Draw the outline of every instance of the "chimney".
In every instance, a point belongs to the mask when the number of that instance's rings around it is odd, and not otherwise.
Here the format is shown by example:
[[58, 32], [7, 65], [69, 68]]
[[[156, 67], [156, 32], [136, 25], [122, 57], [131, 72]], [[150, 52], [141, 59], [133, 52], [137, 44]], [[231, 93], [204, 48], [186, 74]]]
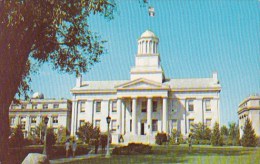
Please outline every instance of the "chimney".
[[219, 84], [218, 77], [218, 73], [217, 72], [213, 72], [213, 84]]
[[80, 73], [77, 77], [76, 82], [76, 87], [81, 87], [82, 85], [82, 75]]

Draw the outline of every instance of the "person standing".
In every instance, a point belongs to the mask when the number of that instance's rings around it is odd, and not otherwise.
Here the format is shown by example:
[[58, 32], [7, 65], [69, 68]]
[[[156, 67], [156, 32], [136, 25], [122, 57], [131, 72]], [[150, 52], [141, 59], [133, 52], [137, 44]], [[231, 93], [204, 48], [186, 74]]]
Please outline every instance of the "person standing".
[[189, 134], [188, 139], [189, 148], [189, 152], [191, 152], [192, 148], [192, 136], [193, 135]]
[[69, 155], [69, 153], [70, 143], [68, 139], [65, 144], [66, 156], [67, 158]]
[[77, 144], [75, 140], [73, 140], [72, 145], [73, 157], [75, 157], [75, 153], [77, 148]]

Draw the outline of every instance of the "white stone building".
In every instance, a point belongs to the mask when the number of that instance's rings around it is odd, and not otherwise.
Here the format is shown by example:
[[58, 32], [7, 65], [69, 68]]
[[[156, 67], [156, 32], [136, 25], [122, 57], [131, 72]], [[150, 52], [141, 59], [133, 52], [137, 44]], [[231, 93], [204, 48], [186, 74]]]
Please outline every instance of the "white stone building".
[[159, 38], [152, 32], [147, 29], [138, 40], [138, 50], [135, 59], [135, 65], [130, 72], [130, 80], [114, 81], [82, 81], [82, 77], [78, 77], [76, 81], [76, 86], [70, 91], [73, 95], [72, 102], [72, 112], [71, 135], [75, 135], [78, 128], [86, 121], [90, 122], [99, 127], [103, 132], [107, 131], [107, 125], [106, 118], [109, 114], [112, 119], [110, 128], [112, 129], [112, 142], [117, 143], [120, 135], [122, 135], [125, 143], [132, 142], [154, 143], [156, 133], [161, 132], [170, 133], [172, 129], [178, 129], [185, 137], [189, 134], [192, 123], [197, 123], [202, 122], [212, 128], [215, 122], [220, 122], [219, 116], [220, 114], [219, 107], [219, 103], [221, 87], [218, 80], [217, 73], [213, 73], [213, 76], [209, 78], [185, 79], [167, 79], [162, 68], [158, 48]]
[[252, 126], [255, 131], [256, 135], [259, 136], [260, 136], [260, 96], [254, 95], [256, 96], [250, 96], [243, 100], [240, 104], [238, 110], [239, 123], [240, 131], [240, 137], [242, 137], [243, 133], [243, 129], [245, 125], [245, 122], [246, 118], [250, 119], [251, 123], [252, 121]]
[[44, 98], [43, 94], [36, 92], [32, 97], [30, 101], [21, 101], [17, 104], [13, 103], [10, 107], [9, 112], [10, 127], [15, 128], [18, 124], [22, 125], [22, 127], [25, 137], [27, 137], [29, 133], [30, 132], [34, 133], [33, 132], [37, 125], [38, 126], [43, 121], [45, 116], [49, 117], [48, 126], [54, 128], [54, 132], [57, 132], [59, 127], [63, 127], [68, 129], [70, 132], [71, 124], [71, 115], [72, 105], [71, 100], [62, 100], [48, 99], [44, 99]]

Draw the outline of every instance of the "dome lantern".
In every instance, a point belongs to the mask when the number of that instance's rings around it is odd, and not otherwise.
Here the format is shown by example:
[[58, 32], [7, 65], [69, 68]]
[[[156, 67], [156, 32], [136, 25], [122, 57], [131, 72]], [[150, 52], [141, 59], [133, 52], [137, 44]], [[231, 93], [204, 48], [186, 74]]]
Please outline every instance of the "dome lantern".
[[150, 30], [146, 30], [141, 36], [138, 41], [138, 54], [157, 54], [158, 52], [158, 46], [159, 40], [157, 36], [151, 31]]

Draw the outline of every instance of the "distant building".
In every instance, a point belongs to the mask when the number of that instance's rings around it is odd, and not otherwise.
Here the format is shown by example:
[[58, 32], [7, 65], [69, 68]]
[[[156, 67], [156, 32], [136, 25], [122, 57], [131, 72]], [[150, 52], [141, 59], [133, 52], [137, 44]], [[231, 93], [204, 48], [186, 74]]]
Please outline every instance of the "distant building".
[[207, 78], [183, 79], [172, 79], [166, 78], [161, 63], [161, 58], [158, 49], [159, 38], [152, 32], [147, 29], [138, 40], [138, 49], [135, 58], [135, 66], [130, 69], [130, 80], [110, 81], [83, 81], [81, 76], [76, 79], [76, 86], [70, 91], [73, 95], [72, 102], [72, 112], [71, 135], [75, 135], [79, 127], [86, 122], [90, 122], [101, 129], [102, 132], [107, 131], [107, 125], [106, 118], [109, 114], [112, 118], [110, 125], [112, 132], [112, 142], [117, 144], [121, 135], [125, 143], [132, 142], [155, 143], [155, 135], [159, 132], [171, 133], [172, 129], [178, 130], [185, 136], [189, 135], [192, 123], [203, 123], [212, 129], [215, 122], [219, 122], [219, 103], [221, 87], [218, 80], [217, 73], [213, 73], [213, 77]]
[[239, 123], [240, 131], [240, 137], [242, 137], [243, 133], [243, 129], [245, 125], [245, 122], [246, 118], [250, 119], [251, 123], [252, 121], [252, 126], [254, 129], [257, 136], [260, 136], [260, 96], [256, 95], [254, 96], [250, 96], [243, 100], [240, 104], [238, 110]]
[[43, 120], [46, 115], [49, 119], [48, 126], [54, 128], [54, 132], [57, 132], [59, 127], [61, 126], [66, 127], [70, 132], [71, 123], [70, 125], [71, 119], [71, 106], [72, 104], [70, 100], [64, 100], [44, 99], [44, 98], [43, 94], [36, 92], [32, 97], [30, 101], [22, 101], [21, 99], [20, 103], [11, 105], [9, 110], [10, 126], [11, 128], [15, 128], [18, 124], [22, 125], [22, 127], [25, 137], [27, 137], [30, 131], [31, 132], [33, 133], [37, 125], [44, 121]]

